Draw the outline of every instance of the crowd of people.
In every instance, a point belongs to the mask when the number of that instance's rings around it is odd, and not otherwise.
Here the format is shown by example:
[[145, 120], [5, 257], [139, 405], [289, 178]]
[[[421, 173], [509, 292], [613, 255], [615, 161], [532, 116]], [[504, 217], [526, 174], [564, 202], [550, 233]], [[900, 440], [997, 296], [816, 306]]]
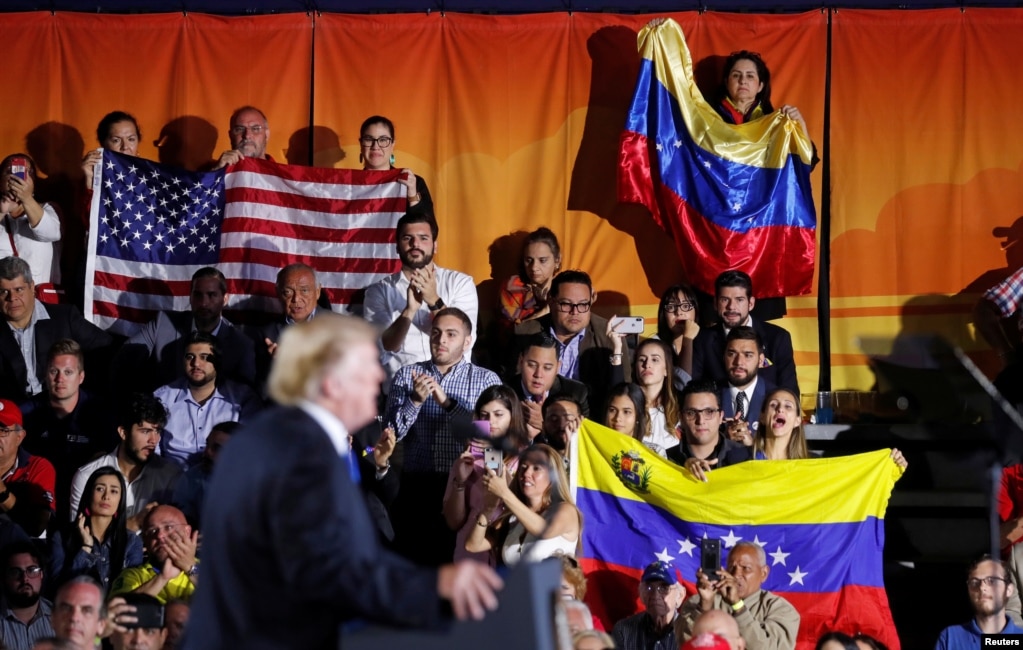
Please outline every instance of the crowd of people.
[[[791, 338], [784, 329], [750, 315], [756, 301], [752, 279], [742, 271], [726, 271], [716, 280], [713, 318], [698, 319], [696, 291], [679, 283], [661, 295], [655, 336], [640, 341], [620, 332], [622, 322], [593, 313], [599, 295], [586, 271], [562, 268], [563, 247], [551, 228], [537, 228], [525, 240], [521, 274], [502, 283], [495, 341], [478, 341], [480, 314], [474, 278], [434, 263], [439, 233], [428, 185], [411, 170], [404, 170], [407, 210], [394, 232], [401, 270], [367, 288], [357, 315], [338, 320], [322, 302], [317, 270], [299, 262], [280, 269], [275, 286], [281, 314], [264, 327], [245, 327], [224, 317], [228, 288], [222, 271], [206, 266], [192, 275], [189, 311], [163, 312], [125, 341], [97, 327], [56, 295], [59, 221], [51, 207], [33, 198], [34, 164], [21, 154], [0, 164], [4, 217], [11, 249], [0, 261], [0, 310], [8, 327], [0, 327], [0, 557], [4, 574], [0, 635], [6, 648], [89, 647], [105, 635], [114, 648], [222, 647], [239, 639], [214, 624], [218, 614], [235, 626], [264, 626], [264, 647], [322, 647], [327, 637], [308, 627], [279, 638], [270, 629], [284, 607], [301, 616], [325, 616], [330, 598], [360, 601], [353, 615], [422, 625], [433, 619], [425, 592], [450, 602], [458, 616], [483, 616], [501, 585], [492, 568], [561, 557], [566, 610], [577, 648], [676, 648], [711, 634], [731, 648], [794, 648], [800, 615], [785, 599], [760, 588], [768, 571], [762, 547], [736, 543], [719, 573], [693, 576], [697, 592], [687, 595], [673, 567], [656, 562], [644, 569], [638, 592], [644, 611], [612, 624], [609, 637], [583, 604], [587, 584], [576, 560], [586, 524], [568, 489], [568, 451], [584, 417], [638, 440], [699, 479], [733, 463], [809, 458]], [[770, 110], [766, 68], [757, 55], [742, 52], [726, 71], [725, 116], [736, 123]], [[270, 124], [259, 109], [243, 106], [230, 117], [231, 147], [215, 165], [265, 156]], [[362, 123], [360, 159], [368, 171], [393, 168], [395, 131], [392, 121], [376, 115]], [[141, 135], [135, 118], [117, 111], [102, 120], [97, 135], [101, 145], [134, 156]], [[308, 600], [288, 604], [230, 602], [284, 574]], [[293, 549], [272, 571], [261, 553], [278, 543]], [[970, 590], [1000, 587], [995, 577], [970, 578]], [[258, 543], [239, 535], [245, 526], [262, 526]], [[89, 181], [99, 159], [93, 151], [82, 161]], [[163, 614], [159, 626], [143, 615], [155, 607]], [[355, 571], [372, 571], [367, 590]], [[187, 624], [194, 597], [198, 622]], [[844, 642], [838, 633], [818, 647]], [[798, 109], [782, 108], [802, 125]], [[892, 462], [907, 466], [897, 449]]]

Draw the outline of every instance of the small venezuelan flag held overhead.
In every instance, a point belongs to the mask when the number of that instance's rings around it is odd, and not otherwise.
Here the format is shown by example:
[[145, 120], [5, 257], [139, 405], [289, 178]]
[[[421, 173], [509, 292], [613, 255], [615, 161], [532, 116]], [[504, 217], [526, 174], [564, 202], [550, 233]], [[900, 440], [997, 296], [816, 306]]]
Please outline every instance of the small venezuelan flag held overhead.
[[689, 282], [711, 294], [715, 277], [725, 270], [738, 269], [752, 276], [756, 297], [803, 295], [811, 291], [815, 256], [816, 220], [810, 181], [813, 145], [798, 123], [778, 111], [739, 126], [726, 123], [705, 99], [695, 81], [691, 56], [679, 25], [671, 19], [649, 23], [639, 34], [638, 47], [642, 58], [638, 81], [620, 145], [618, 169], [618, 200], [642, 204], [673, 238]]
[[796, 648], [811, 649], [820, 635], [830, 630], [870, 634], [895, 649], [900, 647], [883, 582], [884, 515], [894, 484], [904, 471], [891, 460], [888, 450], [836, 458], [781, 461], [751, 461], [709, 472], [708, 483], [699, 482], [687, 470], [656, 455], [637, 440], [586, 420], [573, 446], [572, 484], [575, 501], [584, 516], [581, 565], [588, 576], [587, 602], [607, 626], [639, 610], [637, 585], [645, 565], [658, 560], [672, 564], [692, 597], [703, 537], [721, 539], [722, 565], [730, 548], [742, 540], [763, 547], [770, 572], [762, 588], [789, 600], [801, 616]]

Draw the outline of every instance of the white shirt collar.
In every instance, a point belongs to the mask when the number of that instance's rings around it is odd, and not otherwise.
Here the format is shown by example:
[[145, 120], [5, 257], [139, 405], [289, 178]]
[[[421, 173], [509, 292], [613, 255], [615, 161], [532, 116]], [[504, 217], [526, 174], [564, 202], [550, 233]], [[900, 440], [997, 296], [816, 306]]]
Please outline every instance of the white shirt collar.
[[350, 449], [347, 430], [343, 423], [332, 413], [325, 408], [310, 401], [303, 400], [298, 406], [324, 429], [340, 456], [346, 456]]
[[[748, 314], [744, 322], [738, 326], [743, 326], [752, 327], [752, 316]], [[732, 328], [727, 327], [722, 323], [725, 335], [726, 337]]]

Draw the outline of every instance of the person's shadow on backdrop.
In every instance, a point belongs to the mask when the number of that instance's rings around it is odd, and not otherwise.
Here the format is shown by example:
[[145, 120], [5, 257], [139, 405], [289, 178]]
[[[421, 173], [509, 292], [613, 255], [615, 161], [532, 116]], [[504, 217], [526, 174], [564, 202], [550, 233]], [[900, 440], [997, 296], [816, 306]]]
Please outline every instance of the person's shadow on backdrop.
[[154, 144], [158, 150], [158, 159], [160, 163], [194, 171], [208, 169], [215, 165], [214, 153], [218, 137], [218, 132], [215, 126], [207, 120], [198, 116], [186, 115], [171, 120], [162, 127]]
[[315, 125], [311, 127], [304, 127], [294, 132], [289, 139], [285, 155], [288, 164], [328, 168], [333, 168], [344, 159], [346, 155], [340, 144], [339, 135], [329, 127]]

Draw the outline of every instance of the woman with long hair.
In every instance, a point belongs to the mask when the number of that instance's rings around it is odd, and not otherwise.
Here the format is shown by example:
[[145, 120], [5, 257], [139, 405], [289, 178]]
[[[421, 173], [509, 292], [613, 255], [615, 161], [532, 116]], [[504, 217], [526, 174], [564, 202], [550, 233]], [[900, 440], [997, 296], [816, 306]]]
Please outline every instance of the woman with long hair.
[[670, 345], [675, 369], [675, 386], [680, 391], [692, 377], [693, 359], [693, 343], [700, 330], [699, 321], [698, 299], [695, 291], [690, 285], [676, 284], [664, 291], [661, 297], [658, 310], [657, 338]]
[[648, 442], [650, 431], [650, 422], [646, 406], [646, 398], [641, 388], [635, 384], [623, 382], [614, 386], [609, 392], [604, 422], [605, 426], [642, 442], [649, 448], [662, 457], [666, 457], [665, 450], [652, 442]]
[[649, 433], [642, 441], [666, 450], [678, 445], [681, 437], [681, 410], [673, 383], [674, 371], [673, 356], [667, 343], [657, 339], [646, 339], [637, 346], [634, 359], [633, 380], [641, 389], [645, 397], [645, 405], [650, 422]]
[[753, 453], [755, 459], [779, 460], [784, 459], [804, 459], [810, 457], [802, 423], [802, 412], [799, 398], [792, 392], [783, 388], [773, 390], [767, 395], [759, 419], [759, 423], [753, 439]]

